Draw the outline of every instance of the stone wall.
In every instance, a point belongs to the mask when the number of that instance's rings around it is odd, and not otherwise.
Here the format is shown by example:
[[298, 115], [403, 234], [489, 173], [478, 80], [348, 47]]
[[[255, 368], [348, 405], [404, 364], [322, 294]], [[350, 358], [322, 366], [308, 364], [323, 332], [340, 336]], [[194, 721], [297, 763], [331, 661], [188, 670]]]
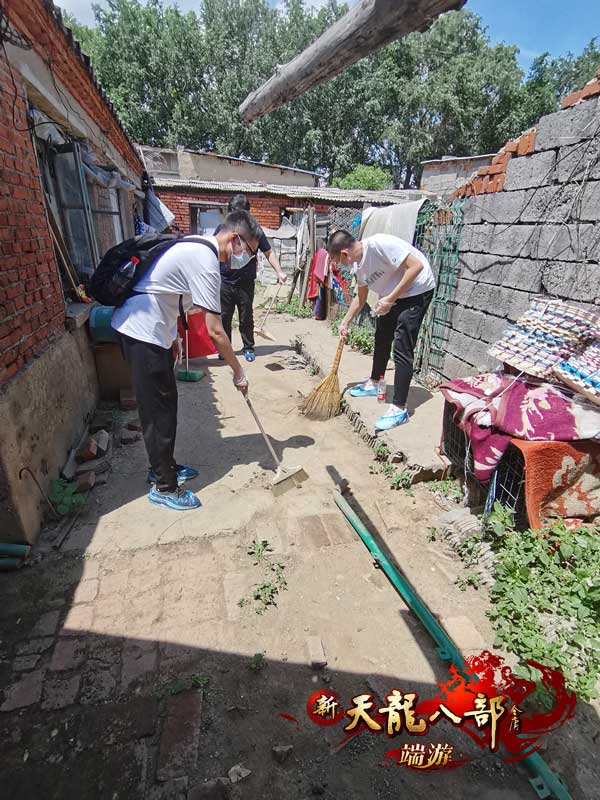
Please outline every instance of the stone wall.
[[446, 377], [453, 378], [497, 367], [498, 363], [487, 354], [488, 348], [529, 306], [532, 297], [541, 294], [588, 304], [600, 304], [600, 113], [600, 80], [596, 80], [583, 101], [540, 119], [535, 129], [501, 150], [490, 166], [479, 170], [478, 177], [461, 188], [456, 195], [466, 197], [464, 225], [460, 246], [458, 277], [450, 316], [444, 372]]

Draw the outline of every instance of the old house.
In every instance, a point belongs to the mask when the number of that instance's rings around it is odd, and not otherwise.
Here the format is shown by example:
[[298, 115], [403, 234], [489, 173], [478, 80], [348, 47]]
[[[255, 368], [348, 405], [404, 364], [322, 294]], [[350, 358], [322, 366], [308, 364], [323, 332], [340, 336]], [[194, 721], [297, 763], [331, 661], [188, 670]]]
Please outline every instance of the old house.
[[93, 74], [90, 64], [50, 0], [24, 0], [10, 3], [1, 10], [2, 52], [0, 56], [1, 99], [0, 153], [0, 540], [34, 540], [47, 504], [42, 495], [57, 476], [70, 448], [77, 443], [88, 417], [97, 404], [98, 387], [93, 354], [85, 327], [77, 314], [75, 287], [89, 277], [102, 254], [111, 246], [134, 233], [134, 207], [141, 209], [143, 164]]

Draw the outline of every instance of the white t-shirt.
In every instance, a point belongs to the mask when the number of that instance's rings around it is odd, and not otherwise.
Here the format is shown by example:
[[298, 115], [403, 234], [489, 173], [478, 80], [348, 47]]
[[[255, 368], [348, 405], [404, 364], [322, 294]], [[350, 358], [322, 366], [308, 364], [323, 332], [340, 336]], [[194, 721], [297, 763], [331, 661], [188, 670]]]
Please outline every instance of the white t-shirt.
[[[198, 306], [207, 311], [221, 314], [220, 295], [221, 282], [218, 258], [210, 248], [205, 245], [184, 240], [170, 247], [151, 267], [135, 287], [136, 292], [144, 293], [132, 295], [121, 307], [115, 309], [112, 319], [112, 328], [127, 336], [169, 349], [177, 335], [177, 321], [179, 314], [179, 297], [183, 297], [183, 307], [186, 312], [193, 306]], [[207, 236], [203, 238], [212, 243], [218, 253], [219, 249], [216, 237]]]
[[435, 279], [430, 265], [425, 255], [416, 248], [401, 238], [392, 235], [380, 233], [362, 240], [363, 250], [363, 257], [357, 268], [356, 274], [358, 286], [366, 286], [380, 297], [390, 294], [397, 286], [404, 274], [405, 269], [401, 266], [409, 254], [413, 255], [423, 264], [423, 268], [419, 273], [413, 283], [401, 297], [406, 297], [419, 295], [435, 288]]

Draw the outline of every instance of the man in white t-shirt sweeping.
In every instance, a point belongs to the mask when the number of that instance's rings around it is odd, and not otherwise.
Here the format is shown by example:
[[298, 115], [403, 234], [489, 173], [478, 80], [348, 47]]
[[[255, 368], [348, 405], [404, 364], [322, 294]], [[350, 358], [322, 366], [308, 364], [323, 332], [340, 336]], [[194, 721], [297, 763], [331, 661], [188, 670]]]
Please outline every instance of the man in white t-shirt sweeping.
[[350, 390], [353, 397], [377, 396], [377, 383], [385, 373], [393, 345], [395, 372], [393, 401], [386, 412], [375, 423], [375, 431], [388, 430], [408, 422], [409, 416], [406, 406], [413, 371], [414, 351], [421, 324], [434, 294], [435, 280], [430, 264], [424, 254], [404, 240], [388, 234], [376, 234], [359, 242], [346, 230], [338, 230], [329, 237], [327, 248], [331, 259], [340, 266], [353, 269], [357, 279], [357, 293], [340, 325], [340, 334], [345, 337], [350, 323], [366, 303], [369, 291], [376, 293], [379, 299], [374, 312], [377, 317], [371, 377], [363, 384]]
[[221, 285], [219, 262], [245, 261], [255, 255], [261, 231], [255, 220], [245, 212], [236, 212], [229, 215], [216, 236], [201, 237], [204, 241], [182, 240], [175, 243], [158, 258], [135, 286], [135, 294], [113, 312], [112, 327], [119, 332], [125, 355], [130, 366], [144, 440], [150, 463], [149, 481], [152, 485], [149, 494], [150, 502], [176, 510], [197, 509], [202, 503], [192, 492], [179, 485], [199, 474], [196, 469], [176, 463], [174, 456], [177, 422], [177, 387], [173, 363], [177, 355], [177, 322], [181, 304], [185, 312], [194, 307], [204, 310], [207, 330], [217, 349], [232, 370], [234, 384], [244, 395], [249, 387], [246, 375], [232, 348], [221, 321], [220, 289]]

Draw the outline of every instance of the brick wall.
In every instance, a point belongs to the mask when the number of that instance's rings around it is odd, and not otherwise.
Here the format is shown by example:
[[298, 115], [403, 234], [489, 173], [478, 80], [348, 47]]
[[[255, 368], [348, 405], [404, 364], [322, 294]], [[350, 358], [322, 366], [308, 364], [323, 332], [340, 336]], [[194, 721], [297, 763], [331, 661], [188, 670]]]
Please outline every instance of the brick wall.
[[543, 117], [533, 130], [502, 148], [490, 166], [480, 169], [478, 176], [460, 189], [457, 194], [466, 198], [465, 221], [460, 244], [459, 274], [448, 333], [444, 373], [450, 379], [500, 366], [487, 353], [488, 348], [528, 308], [533, 295], [542, 294], [588, 304], [600, 305], [600, 80], [595, 80], [563, 106], [563, 110]]
[[[234, 193], [222, 193], [210, 192], [198, 193], [190, 190], [185, 192], [178, 190], [159, 188], [156, 193], [176, 217], [175, 223], [183, 233], [190, 233], [190, 207], [197, 203], [228, 203]], [[247, 194], [250, 202], [250, 212], [262, 226], [273, 229], [279, 228], [280, 223], [281, 209], [288, 207], [300, 207], [303, 202], [289, 197], [264, 194]], [[328, 205], [321, 204], [315, 206], [315, 211], [326, 213], [329, 209]]]
[[0, 383], [6, 381], [35, 356], [39, 354], [64, 328], [64, 303], [55, 259], [45, 217], [42, 192], [35, 154], [27, 123], [24, 95], [18, 72], [12, 67], [19, 94], [13, 110], [14, 88], [5, 59], [0, 59], [0, 325]]

